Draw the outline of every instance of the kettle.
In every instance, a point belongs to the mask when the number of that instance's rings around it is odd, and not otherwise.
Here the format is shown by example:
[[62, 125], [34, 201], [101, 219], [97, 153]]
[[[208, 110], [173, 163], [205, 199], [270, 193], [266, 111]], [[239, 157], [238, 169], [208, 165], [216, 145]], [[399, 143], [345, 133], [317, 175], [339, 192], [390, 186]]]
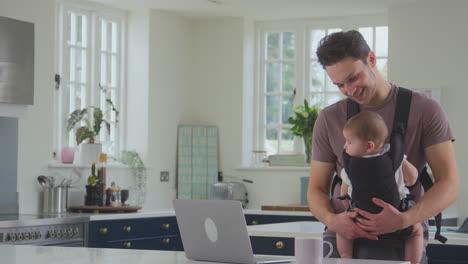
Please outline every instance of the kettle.
[[[210, 199], [215, 200], [239, 200], [242, 204], [244, 209], [248, 202], [247, 196], [248, 196], [247, 190], [244, 184], [240, 182], [220, 182], [212, 184], [211, 188]], [[251, 181], [244, 180], [244, 181], [251, 182]]]

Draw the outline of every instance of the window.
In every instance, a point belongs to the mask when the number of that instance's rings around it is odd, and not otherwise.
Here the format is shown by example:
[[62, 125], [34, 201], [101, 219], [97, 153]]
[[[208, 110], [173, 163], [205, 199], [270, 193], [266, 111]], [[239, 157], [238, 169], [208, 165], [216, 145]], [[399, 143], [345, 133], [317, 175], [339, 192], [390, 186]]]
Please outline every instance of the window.
[[[58, 149], [62, 146], [76, 146], [74, 131], [66, 132], [66, 121], [72, 111], [77, 109], [97, 107], [103, 111], [103, 117], [111, 126], [109, 134], [106, 127], [103, 123], [98, 140], [103, 146], [103, 152], [113, 155], [117, 152], [121, 143], [121, 116], [117, 116], [106, 101], [110, 99], [118, 110], [122, 109], [121, 95], [124, 90], [124, 43], [125, 13], [107, 8], [103, 9], [96, 6], [86, 6], [78, 5], [68, 2], [59, 4], [58, 23], [58, 52], [57, 71], [60, 77], [60, 86], [58, 90], [57, 113]], [[88, 111], [87, 118], [93, 120], [92, 111]]]
[[302, 104], [305, 97], [313, 105], [320, 109], [325, 107], [343, 98], [336, 86], [332, 83], [325, 71], [318, 62], [315, 52], [321, 39], [328, 34], [343, 30], [356, 29], [360, 31], [377, 57], [377, 66], [386, 79], [387, 73], [388, 49], [388, 28], [385, 23], [375, 18], [369, 17], [366, 22], [355, 21], [351, 18], [342, 19], [331, 21], [310, 21], [271, 23], [266, 22], [258, 25], [259, 39], [259, 57], [260, 61], [258, 71], [259, 100], [258, 131], [256, 147], [265, 150], [270, 154], [281, 154], [303, 153], [304, 148], [302, 139], [294, 138], [290, 130], [291, 126], [287, 121], [292, 112], [294, 105]]

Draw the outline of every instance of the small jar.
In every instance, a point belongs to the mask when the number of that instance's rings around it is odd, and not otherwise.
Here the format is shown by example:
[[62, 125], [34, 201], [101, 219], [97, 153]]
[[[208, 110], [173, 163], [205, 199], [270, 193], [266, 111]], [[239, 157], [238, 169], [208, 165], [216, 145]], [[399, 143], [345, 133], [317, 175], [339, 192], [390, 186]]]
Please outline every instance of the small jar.
[[267, 163], [266, 161], [268, 160], [267, 157], [267, 151], [261, 150], [255, 150], [253, 151], [252, 160], [252, 167], [257, 168], [259, 168], [266, 167]]
[[112, 207], [118, 207], [122, 206], [121, 197], [121, 189], [118, 187], [110, 187], [109, 190], [110, 194], [109, 201], [110, 201], [109, 205]]

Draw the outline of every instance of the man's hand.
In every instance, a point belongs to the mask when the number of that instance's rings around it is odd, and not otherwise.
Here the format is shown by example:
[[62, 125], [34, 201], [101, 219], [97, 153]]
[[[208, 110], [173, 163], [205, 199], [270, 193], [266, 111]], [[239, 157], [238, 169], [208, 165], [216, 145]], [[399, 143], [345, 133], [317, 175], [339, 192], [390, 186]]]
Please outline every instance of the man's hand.
[[377, 214], [373, 214], [363, 210], [356, 208], [354, 210], [363, 217], [356, 218], [358, 222], [356, 224], [362, 229], [368, 232], [373, 235], [379, 235], [389, 233], [405, 228], [404, 223], [404, 215], [391, 205], [378, 198], [373, 198], [372, 201], [377, 205], [383, 208], [381, 212]]
[[360, 228], [354, 220], [358, 216], [358, 212], [344, 212], [333, 216], [333, 220], [329, 226], [327, 227], [339, 234], [346, 239], [365, 238], [373, 240], [378, 240], [378, 237], [375, 235], [367, 232]]

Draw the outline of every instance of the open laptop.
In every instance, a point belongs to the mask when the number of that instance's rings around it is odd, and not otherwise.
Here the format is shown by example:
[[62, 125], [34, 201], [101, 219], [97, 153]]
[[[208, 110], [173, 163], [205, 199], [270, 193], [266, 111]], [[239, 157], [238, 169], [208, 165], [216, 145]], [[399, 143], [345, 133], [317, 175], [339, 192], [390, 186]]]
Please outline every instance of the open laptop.
[[183, 245], [187, 258], [195, 260], [246, 264], [263, 263], [285, 263], [294, 261], [294, 258], [289, 258], [277, 256], [254, 256], [242, 208], [241, 202], [233, 200], [186, 200], [178, 199], [174, 201], [174, 207]]

